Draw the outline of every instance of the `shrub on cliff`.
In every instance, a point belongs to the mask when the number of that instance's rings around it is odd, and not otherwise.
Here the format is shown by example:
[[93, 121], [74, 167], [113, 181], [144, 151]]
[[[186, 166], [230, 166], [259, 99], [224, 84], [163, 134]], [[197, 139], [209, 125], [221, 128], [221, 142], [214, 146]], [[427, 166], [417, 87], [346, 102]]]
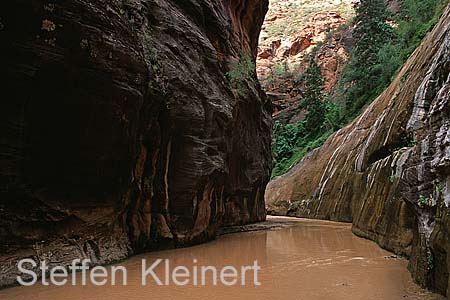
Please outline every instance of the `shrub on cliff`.
[[239, 62], [233, 64], [230, 71], [226, 74], [229, 81], [232, 89], [234, 93], [238, 96], [245, 97], [248, 86], [247, 88], [247, 81], [256, 79], [255, 63], [249, 55], [245, 53], [241, 53]]

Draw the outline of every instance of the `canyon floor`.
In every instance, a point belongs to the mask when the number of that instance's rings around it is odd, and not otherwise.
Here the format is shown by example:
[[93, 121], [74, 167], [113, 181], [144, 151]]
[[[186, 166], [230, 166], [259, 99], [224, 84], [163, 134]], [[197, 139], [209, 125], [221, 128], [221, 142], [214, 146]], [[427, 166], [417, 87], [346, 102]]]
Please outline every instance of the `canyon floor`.
[[[32, 287], [18, 287], [0, 291], [0, 299], [17, 300], [21, 299], [52, 300], [101, 300], [128, 299], [132, 300], [154, 298], [186, 299], [227, 299], [270, 300], [274, 299], [343, 300], [378, 300], [382, 299], [397, 300], [409, 299], [426, 300], [439, 300], [444, 298], [421, 289], [415, 285], [406, 269], [407, 261], [381, 249], [373, 242], [354, 236], [351, 231], [350, 224], [291, 218], [269, 217], [266, 222], [254, 225], [268, 230], [223, 235], [213, 242], [188, 248], [150, 253], [136, 256], [119, 264], [129, 269], [128, 286], [66, 286], [62, 287], [37, 285]], [[206, 265], [247, 265], [257, 259], [261, 266], [260, 277], [261, 286], [195, 286], [189, 285], [181, 287], [173, 286], [141, 286], [139, 276], [142, 258], [152, 261], [157, 258], [169, 259], [178, 265], [193, 266], [193, 258]], [[157, 274], [163, 271], [158, 269]]]

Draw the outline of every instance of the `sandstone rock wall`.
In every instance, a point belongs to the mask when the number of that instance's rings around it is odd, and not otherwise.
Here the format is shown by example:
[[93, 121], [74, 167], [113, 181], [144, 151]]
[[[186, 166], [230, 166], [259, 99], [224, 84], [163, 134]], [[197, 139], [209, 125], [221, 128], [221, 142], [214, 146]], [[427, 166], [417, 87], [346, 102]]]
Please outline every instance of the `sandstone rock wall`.
[[450, 7], [447, 8], [439, 23], [412, 55], [389, 88], [367, 108], [365, 112], [347, 126], [331, 136], [323, 146], [313, 151], [284, 176], [275, 179], [267, 188], [266, 201], [269, 213], [352, 222], [355, 233], [376, 241], [383, 247], [410, 257], [409, 268], [417, 281], [443, 294], [450, 295], [449, 285], [450, 259], [450, 66]]
[[201, 0], [93, 0], [33, 1], [2, 1], [0, 5], [0, 40], [2, 75], [2, 99], [0, 107], [0, 285], [14, 283], [17, 259], [30, 257], [56, 264], [65, 264], [76, 258], [89, 258], [95, 263], [108, 263], [136, 252], [162, 247], [182, 246], [211, 239], [220, 225], [241, 224], [265, 219], [264, 190], [270, 175], [271, 161], [270, 147], [271, 109], [255, 78], [246, 78], [237, 96], [226, 75], [244, 54], [255, 59], [259, 33], [268, 5], [268, 1], [244, 0], [219, 1]]

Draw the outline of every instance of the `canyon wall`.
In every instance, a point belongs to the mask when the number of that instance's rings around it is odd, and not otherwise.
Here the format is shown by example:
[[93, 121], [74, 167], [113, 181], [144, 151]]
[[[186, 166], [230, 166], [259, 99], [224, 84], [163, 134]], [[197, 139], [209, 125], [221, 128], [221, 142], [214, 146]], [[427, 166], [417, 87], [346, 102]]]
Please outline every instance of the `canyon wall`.
[[311, 152], [285, 175], [274, 180], [267, 186], [266, 205], [269, 213], [275, 214], [353, 222], [353, 230], [356, 234], [376, 241], [383, 247], [410, 258], [409, 268], [416, 280], [423, 285], [444, 294], [450, 295], [449, 285], [450, 258], [450, 7], [447, 7], [439, 23], [412, 55], [391, 85], [353, 122], [330, 137], [323, 146]]
[[261, 30], [257, 61], [257, 72], [263, 88], [267, 94], [273, 105], [273, 119], [284, 124], [289, 123], [293, 124], [304, 119], [306, 113], [301, 104], [304, 91], [304, 74], [309, 67], [310, 55], [314, 58], [320, 67], [324, 83], [324, 92], [328, 94], [333, 92], [348, 59], [348, 53], [353, 41], [352, 33], [353, 27], [345, 24], [354, 16], [354, 8], [355, 0], [329, 1], [308, 1], [282, 0], [280, 1], [270, 1], [269, 10]]
[[67, 265], [75, 258], [89, 258], [95, 264], [109, 263], [137, 252], [158, 248], [184, 246], [214, 238], [217, 227], [265, 220], [264, 191], [270, 177], [271, 161], [270, 140], [271, 108], [256, 79], [255, 70], [249, 70], [237, 88], [226, 74], [240, 66], [243, 57], [256, 58], [259, 33], [269, 1], [245, 0], [216, 1], [208, 0], [89, 0], [37, 1], [15, 0], [0, 3], [0, 39], [2, 74], [2, 100], [0, 106], [0, 286], [13, 283], [17, 274], [16, 262], [24, 257], [48, 261], [52, 265]]

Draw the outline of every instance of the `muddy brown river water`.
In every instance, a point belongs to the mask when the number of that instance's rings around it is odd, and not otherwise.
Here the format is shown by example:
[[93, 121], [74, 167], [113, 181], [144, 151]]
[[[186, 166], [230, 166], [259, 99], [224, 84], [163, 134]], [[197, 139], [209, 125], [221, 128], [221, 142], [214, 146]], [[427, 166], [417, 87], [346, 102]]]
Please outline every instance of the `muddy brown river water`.
[[[388, 257], [392, 254], [379, 248], [375, 243], [357, 237], [352, 234], [350, 225], [330, 222], [306, 220], [294, 220], [295, 225], [282, 229], [225, 235], [212, 242], [189, 248], [149, 253], [144, 255], [136, 256], [119, 264], [128, 270], [128, 285], [82, 286], [44, 286], [40, 284], [30, 287], [16, 287], [0, 291], [0, 299], [11, 300], [15, 299], [38, 300], [102, 300], [201, 299], [234, 299], [257, 300], [269, 299], [324, 300], [368, 300], [441, 299], [423, 290], [413, 283], [406, 268], [407, 260]], [[205, 286], [157, 286], [153, 285], [141, 286], [141, 267], [142, 259], [153, 261], [159, 258], [170, 259], [171, 264], [192, 267], [194, 258], [201, 264], [217, 266], [218, 268], [228, 265], [236, 266], [251, 265], [256, 259], [261, 267], [259, 274], [260, 286], [255, 286], [252, 281], [247, 286], [213, 286], [209, 283]]]

